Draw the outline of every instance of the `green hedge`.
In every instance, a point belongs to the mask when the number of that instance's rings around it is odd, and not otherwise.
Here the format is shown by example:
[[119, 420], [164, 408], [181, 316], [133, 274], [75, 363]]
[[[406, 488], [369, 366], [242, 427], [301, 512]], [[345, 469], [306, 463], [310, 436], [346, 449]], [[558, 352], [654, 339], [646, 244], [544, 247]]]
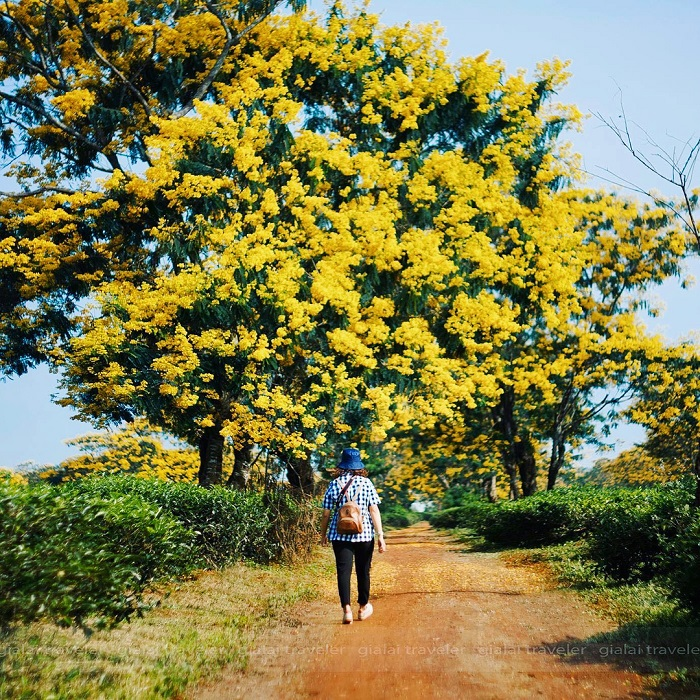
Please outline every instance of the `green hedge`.
[[407, 527], [420, 521], [425, 516], [412, 510], [394, 502], [381, 510], [382, 524], [391, 527]]
[[614, 489], [604, 509], [598, 512], [594, 523], [590, 525], [587, 539], [591, 556], [597, 563], [600, 570], [618, 580], [643, 580], [676, 568], [680, 564], [676, 560], [681, 555], [670, 547], [676, 538], [685, 531], [691, 520], [691, 494], [679, 484], [643, 489]]
[[660, 486], [633, 489], [625, 488], [575, 487], [542, 492], [523, 499], [492, 504], [483, 501], [464, 499], [461, 506], [446, 509], [430, 516], [431, 523], [437, 527], [454, 528], [471, 528], [495, 544], [514, 547], [551, 545], [573, 540], [584, 540], [595, 570], [617, 581], [630, 582], [660, 577], [686, 606], [694, 610], [700, 609], [700, 513], [691, 507], [695, 485], [691, 479]]
[[189, 571], [194, 564], [194, 535], [176, 520], [135, 496], [128, 495], [107, 499], [92, 495], [69, 493], [48, 485], [16, 486], [0, 481], [0, 591], [0, 623], [4, 628], [14, 621], [29, 622], [40, 617], [46, 617], [62, 625], [84, 625], [88, 618], [97, 627], [110, 626], [144, 609], [143, 596], [154, 581]]
[[682, 483], [663, 486], [641, 489], [582, 487], [555, 489], [515, 501], [500, 502], [472, 519], [471, 525], [490, 542], [505, 546], [542, 546], [583, 538], [589, 543], [592, 553], [604, 572], [617, 577], [642, 576], [660, 564], [657, 558], [663, 547], [683, 526], [689, 516], [691, 493]]
[[685, 527], [671, 540], [662, 556], [667, 570], [666, 578], [668, 585], [682, 603], [693, 611], [700, 611], [700, 513], [694, 511]]
[[482, 522], [490, 512], [491, 512], [497, 507], [489, 501], [470, 499], [459, 506], [449, 508], [430, 514], [429, 521], [434, 527], [443, 528], [471, 528], [479, 531]]
[[559, 543], [578, 538], [588, 532], [598, 516], [606, 507], [609, 497], [599, 489], [591, 488], [572, 488], [541, 492], [529, 497], [514, 501], [500, 502], [484, 514], [483, 518], [475, 524], [478, 531], [488, 540], [496, 544], [507, 546], [536, 546]]
[[150, 479], [144, 479], [126, 475], [115, 475], [75, 480], [63, 486], [66, 491], [77, 494], [89, 494], [105, 498], [113, 498], [128, 494], [136, 495], [144, 501], [158, 507], [195, 534], [196, 551], [200, 558], [200, 566], [217, 567], [244, 558], [259, 562], [268, 562], [280, 553], [281, 543], [272, 536], [274, 511], [263, 494], [256, 492], [241, 492], [218, 487], [205, 489], [195, 484], [180, 482], [176, 483]]
[[62, 485], [11, 485], [7, 479], [0, 481], [0, 570], [0, 627], [44, 617], [64, 625], [112, 626], [147, 607], [144, 599], [154, 582], [182, 575], [196, 568], [217, 567], [241, 559], [263, 562], [306, 554], [315, 540], [316, 509], [310, 504], [298, 503], [283, 489], [265, 493], [243, 493], [220, 488], [205, 489], [193, 484], [147, 480], [125, 475], [89, 477]]

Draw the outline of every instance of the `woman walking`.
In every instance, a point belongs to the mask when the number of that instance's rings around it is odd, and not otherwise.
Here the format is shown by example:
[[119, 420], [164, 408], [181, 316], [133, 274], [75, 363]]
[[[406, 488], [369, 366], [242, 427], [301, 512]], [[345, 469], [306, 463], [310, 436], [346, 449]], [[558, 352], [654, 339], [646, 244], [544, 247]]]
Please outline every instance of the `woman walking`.
[[[340, 600], [343, 611], [343, 623], [348, 624], [353, 622], [350, 591], [350, 583], [354, 557], [358, 593], [359, 612], [357, 620], [366, 620], [374, 610], [369, 600], [370, 586], [370, 572], [376, 532], [379, 552], [383, 553], [386, 548], [378, 505], [381, 501], [361, 459], [359, 449], [345, 448], [323, 500], [323, 513], [321, 525], [321, 541], [324, 546], [330, 541], [334, 549]], [[349, 529], [361, 530], [350, 534], [344, 534], [348, 528], [344, 527], [346, 518], [346, 510], [351, 514], [357, 511], [356, 526]], [[352, 508], [344, 509], [339, 533], [339, 510], [346, 504], [350, 504]], [[352, 506], [352, 501], [358, 505], [359, 511]]]

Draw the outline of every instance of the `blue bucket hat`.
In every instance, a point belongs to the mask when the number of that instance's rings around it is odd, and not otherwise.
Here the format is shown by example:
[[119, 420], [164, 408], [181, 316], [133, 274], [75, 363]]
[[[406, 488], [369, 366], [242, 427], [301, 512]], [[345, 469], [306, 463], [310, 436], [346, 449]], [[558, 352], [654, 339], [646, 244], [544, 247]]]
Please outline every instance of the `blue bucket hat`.
[[360, 456], [360, 451], [354, 448], [345, 448], [342, 453], [341, 459], [338, 465], [338, 468], [346, 470], [361, 470], [365, 468]]

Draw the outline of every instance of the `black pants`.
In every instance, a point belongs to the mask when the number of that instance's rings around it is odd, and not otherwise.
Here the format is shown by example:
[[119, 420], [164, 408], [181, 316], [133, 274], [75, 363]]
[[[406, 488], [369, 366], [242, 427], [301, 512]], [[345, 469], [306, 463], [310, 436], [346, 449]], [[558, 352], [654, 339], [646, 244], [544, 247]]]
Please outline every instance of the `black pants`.
[[366, 605], [369, 600], [370, 584], [370, 571], [375, 539], [367, 542], [349, 542], [337, 540], [332, 541], [336, 562], [339, 595], [342, 606], [350, 605], [351, 601], [350, 594], [350, 582], [354, 556], [358, 591], [358, 602], [361, 606]]

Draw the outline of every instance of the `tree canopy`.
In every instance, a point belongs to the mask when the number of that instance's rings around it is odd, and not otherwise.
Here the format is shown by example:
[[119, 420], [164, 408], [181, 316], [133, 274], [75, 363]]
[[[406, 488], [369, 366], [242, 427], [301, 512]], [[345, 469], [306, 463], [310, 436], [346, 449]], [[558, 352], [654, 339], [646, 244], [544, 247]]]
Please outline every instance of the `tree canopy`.
[[[2, 198], [0, 218], [4, 294], [0, 314], [3, 370], [19, 373], [46, 356], [63, 368], [64, 402], [99, 426], [144, 418], [200, 449], [200, 483], [220, 483], [225, 441], [231, 442], [242, 472], [254, 446], [286, 463], [290, 481], [304, 492], [313, 490], [313, 467], [347, 442], [384, 453], [394, 466], [387, 477], [428, 493], [469, 472], [498, 469], [513, 496], [532, 493], [546, 461], [552, 487], [571, 447], [594, 436], [594, 419], [617, 405], [644, 358], [663, 344], [647, 335], [634, 316], [644, 290], [678, 271], [688, 240], [663, 210], [586, 189], [577, 180], [577, 162], [560, 135], [579, 120], [578, 110], [552, 102], [567, 76], [565, 63], [542, 62], [533, 76], [511, 74], [486, 55], [449, 62], [437, 27], [385, 27], [367, 10], [348, 11], [336, 2], [325, 17], [269, 14], [282, 3], [153, 5], [149, 2], [67, 3], [62, 7], [27, 1], [8, 4], [2, 16], [5, 145], [23, 150], [11, 172], [23, 191]], [[621, 390], [600, 400], [598, 391], [612, 385]]]

